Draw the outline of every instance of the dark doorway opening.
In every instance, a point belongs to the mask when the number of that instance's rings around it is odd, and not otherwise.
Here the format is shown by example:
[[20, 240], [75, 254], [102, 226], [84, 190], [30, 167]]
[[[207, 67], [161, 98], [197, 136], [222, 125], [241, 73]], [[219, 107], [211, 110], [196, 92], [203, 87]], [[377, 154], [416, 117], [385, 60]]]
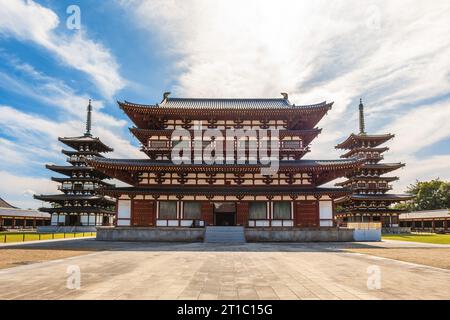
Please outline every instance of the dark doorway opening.
[[225, 202], [223, 203], [214, 203], [214, 225], [217, 226], [235, 226], [236, 224], [236, 204], [234, 203], [229, 202]]
[[68, 220], [66, 217], [66, 226], [77, 226], [81, 225], [80, 220], [80, 216], [76, 215], [68, 215]]
[[216, 213], [215, 216], [215, 225], [218, 226], [234, 226], [235, 224], [235, 213]]

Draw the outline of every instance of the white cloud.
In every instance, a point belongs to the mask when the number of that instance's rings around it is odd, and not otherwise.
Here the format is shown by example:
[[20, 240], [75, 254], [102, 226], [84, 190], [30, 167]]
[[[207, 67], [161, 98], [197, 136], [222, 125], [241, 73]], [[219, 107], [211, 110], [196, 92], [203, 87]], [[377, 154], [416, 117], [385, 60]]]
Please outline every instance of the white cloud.
[[176, 61], [176, 85], [173, 93], [180, 96], [245, 97], [274, 97], [283, 91], [290, 92], [290, 100], [298, 104], [307, 104], [327, 100], [336, 101], [333, 109], [319, 124], [325, 130], [313, 143], [310, 158], [337, 158], [341, 152], [333, 149], [336, 144], [357, 129], [357, 102], [362, 95], [365, 99], [367, 128], [372, 134], [387, 130], [398, 135], [391, 145], [392, 160], [413, 162], [400, 172], [406, 185], [415, 181], [418, 165], [424, 177], [438, 175], [444, 167], [435, 165], [440, 161], [445, 160], [445, 156], [425, 160], [416, 158], [415, 153], [424, 147], [450, 137], [448, 122], [450, 111], [450, 99], [441, 99], [440, 103], [424, 102], [447, 96], [450, 89], [450, 37], [450, 2], [443, 0], [428, 2], [409, 0], [396, 1], [380, 0], [346, 1], [240, 1], [234, 0], [212, 1], [182, 1], [154, 0], [148, 1], [118, 0], [124, 7], [133, 12], [132, 20], [151, 33], [158, 31], [161, 36], [161, 45]]
[[31, 0], [26, 1], [22, 0], [0, 0], [0, 34], [4, 34], [8, 36], [12, 36], [25, 41], [31, 41], [43, 47], [56, 55], [60, 60], [68, 65], [89, 75], [102, 93], [109, 98], [125, 86], [125, 81], [121, 77], [119, 73], [119, 67], [116, 61], [107, 48], [100, 43], [94, 41], [88, 38], [83, 30], [78, 31], [71, 35], [63, 35], [55, 32], [60, 23], [58, 16], [51, 10], [40, 5]]
[[4, 171], [0, 171], [0, 193], [5, 200], [15, 206], [23, 208], [31, 208], [35, 209], [41, 205], [38, 201], [34, 200], [32, 196], [34, 194], [50, 194], [55, 192], [57, 184], [49, 179], [17, 175], [15, 175]]
[[408, 155], [412, 154], [426, 147], [428, 147], [450, 136], [450, 127], [449, 123], [450, 117], [450, 105], [448, 100], [443, 102], [417, 107], [403, 115], [396, 118], [396, 119], [379, 130], [381, 132], [389, 132], [395, 134], [395, 138], [391, 144], [396, 153]]
[[[78, 120], [60, 121], [53, 119], [48, 119], [35, 114], [23, 112], [9, 106], [0, 106], [0, 134], [13, 137], [13, 140], [0, 138], [0, 155], [2, 160], [0, 167], [0, 195], [18, 206], [25, 208], [35, 208], [41, 205], [38, 201], [32, 199], [32, 194], [49, 194], [58, 193], [55, 183], [51, 182], [50, 177], [59, 175], [47, 170], [46, 177], [42, 178], [23, 176], [25, 172], [33, 172], [39, 169], [44, 170], [45, 163], [65, 164], [66, 155], [61, 154], [61, 149], [71, 149], [58, 142], [58, 136], [81, 136], [82, 122]], [[130, 144], [130, 139], [122, 137], [119, 131], [99, 123], [94, 129], [94, 134], [100, 136], [104, 143], [114, 148], [111, 157], [136, 158], [146, 157], [138, 148]], [[120, 121], [122, 127], [126, 124]]]
[[[26, 162], [36, 157], [43, 158], [50, 158], [61, 157], [60, 152], [62, 145], [58, 142], [57, 138], [61, 136], [65, 137], [76, 136], [80, 136], [83, 132], [82, 121], [59, 121], [51, 119], [47, 119], [35, 114], [27, 113], [20, 111], [9, 106], [0, 106], [0, 132], [14, 137], [16, 142], [11, 142], [0, 144], [6, 150], [18, 157], [19, 153]], [[100, 136], [102, 141], [115, 149], [113, 156], [126, 158], [133, 157], [142, 157], [142, 153], [135, 147], [130, 144], [130, 140], [121, 136], [119, 132], [112, 131], [111, 129], [100, 124], [94, 128], [95, 134]]]

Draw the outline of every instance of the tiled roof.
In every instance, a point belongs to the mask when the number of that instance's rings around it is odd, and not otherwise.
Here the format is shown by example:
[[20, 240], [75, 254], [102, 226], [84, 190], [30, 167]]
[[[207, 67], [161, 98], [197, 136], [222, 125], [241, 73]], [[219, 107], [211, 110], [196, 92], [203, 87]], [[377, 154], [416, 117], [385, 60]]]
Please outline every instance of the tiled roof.
[[86, 201], [93, 200], [103, 200], [105, 199], [101, 196], [97, 195], [72, 195], [60, 194], [57, 194], [53, 195], [34, 195], [34, 198], [39, 200], [48, 201], [58, 201], [62, 200], [63, 201], [68, 200], [66, 201], [75, 200], [83, 201], [86, 200]]
[[292, 107], [288, 100], [284, 99], [208, 99], [186, 98], [169, 98], [160, 104], [161, 107], [184, 108], [288, 108]]
[[97, 137], [88, 136], [84, 135], [85, 136], [73, 137], [62, 137], [58, 138], [59, 141], [75, 149], [77, 149], [79, 144], [88, 144], [93, 145], [97, 147], [99, 152], [111, 152], [114, 150], [113, 149], [106, 145]]
[[400, 201], [409, 200], [415, 197], [410, 195], [404, 194], [385, 194], [375, 195], [355, 194], [350, 195], [352, 196], [348, 196], [352, 199], [357, 200], [365, 200], [370, 201], [374, 200], [381, 201], [387, 200], [385, 201], [396, 201], [396, 200]]
[[0, 199], [0, 208], [14, 208], [18, 209], [17, 208], [11, 205], [7, 202], [1, 198]]
[[106, 194], [131, 194], [135, 193], [140, 194], [150, 194], [154, 195], [167, 194], [172, 194], [193, 195], [197, 194], [212, 195], [269, 195], [284, 195], [288, 194], [297, 195], [325, 195], [332, 194], [341, 196], [349, 193], [350, 191], [340, 188], [321, 188], [287, 187], [280, 187], [274, 188], [270, 186], [249, 187], [243, 186], [239, 186], [231, 188], [226, 186], [216, 186], [212, 188], [209, 186], [172, 186], [167, 188], [155, 187], [145, 188], [147, 187], [123, 187], [102, 189], [102, 192]]
[[[156, 166], [160, 167], [169, 166], [175, 166], [174, 162], [168, 161], [155, 161], [144, 159], [121, 159], [99, 158], [94, 158], [90, 160], [87, 160], [89, 164], [121, 165], [127, 166], [140, 167], [149, 167]], [[298, 166], [301, 167], [322, 166], [345, 165], [351, 165], [361, 163], [362, 160], [356, 159], [339, 159], [337, 160], [286, 160], [280, 161], [280, 166], [294, 167]], [[215, 164], [212, 166], [221, 166], [226, 167], [231, 166], [243, 166], [242, 164], [228, 164]], [[205, 164], [180, 164], [179, 167], [186, 166], [192, 167], [199, 166], [205, 166]], [[262, 164], [245, 164], [244, 166], [251, 166], [260, 167]]]
[[12, 208], [0, 208], [0, 216], [7, 217], [19, 217], [40, 218], [50, 218], [50, 214], [40, 212], [36, 210], [31, 210]]
[[423, 219], [444, 218], [450, 218], [450, 213], [449, 209], [442, 209], [438, 210], [421, 211], [406, 213], [402, 214], [399, 216], [401, 220], [418, 219]]
[[223, 98], [219, 99], [207, 98], [170, 98], [163, 100], [160, 104], [148, 105], [137, 104], [126, 101], [124, 102], [126, 105], [138, 107], [155, 107], [174, 108], [197, 109], [281, 109], [292, 109], [297, 108], [304, 109], [328, 106], [326, 102], [310, 105], [302, 105], [296, 106], [295, 104], [291, 104], [288, 99], [263, 99], [259, 98], [251, 99], [244, 99], [240, 98], [234, 99], [233, 98], [229, 99]]
[[357, 146], [359, 142], [364, 141], [372, 141], [373, 145], [371, 146], [374, 147], [378, 146], [391, 139], [395, 137], [394, 136], [393, 134], [371, 135], [363, 134], [354, 134], [352, 133], [345, 141], [335, 146], [336, 149], [351, 149]]

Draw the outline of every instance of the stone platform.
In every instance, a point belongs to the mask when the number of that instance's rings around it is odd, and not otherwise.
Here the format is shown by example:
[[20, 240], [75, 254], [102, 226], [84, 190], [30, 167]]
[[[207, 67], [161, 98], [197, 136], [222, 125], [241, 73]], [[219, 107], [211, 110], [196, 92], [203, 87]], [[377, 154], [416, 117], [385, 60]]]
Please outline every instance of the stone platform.
[[[97, 240], [110, 241], [139, 241], [162, 242], [202, 242], [205, 238], [205, 228], [185, 228], [161, 227], [157, 228], [141, 227], [99, 227], [97, 230]], [[307, 229], [287, 228], [245, 228], [245, 240], [249, 242], [349, 242], [354, 241], [354, 229], [330, 228]]]
[[181, 228], [161, 227], [157, 228], [145, 227], [98, 227], [96, 240], [111, 241], [138, 241], [161, 242], [202, 242], [204, 238], [205, 230], [204, 228]]
[[322, 228], [317, 229], [277, 228], [258, 228], [256, 229], [250, 228], [245, 229], [245, 237], [248, 242], [349, 242], [354, 241], [354, 229]]

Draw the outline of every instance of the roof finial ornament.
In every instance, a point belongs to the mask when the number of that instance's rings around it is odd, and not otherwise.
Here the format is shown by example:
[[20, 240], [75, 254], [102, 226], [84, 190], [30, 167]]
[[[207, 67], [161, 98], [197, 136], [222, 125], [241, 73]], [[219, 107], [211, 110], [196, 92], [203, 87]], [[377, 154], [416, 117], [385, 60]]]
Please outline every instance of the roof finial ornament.
[[160, 102], [162, 103], [167, 101], [171, 92], [164, 92], [163, 96], [163, 100]]
[[288, 93], [286, 93], [282, 92], [281, 95], [282, 95], [284, 100], [288, 100]]
[[91, 116], [92, 110], [91, 99], [89, 99], [89, 103], [87, 109], [87, 114], [86, 127], [86, 131], [85, 136], [91, 136]]
[[362, 100], [362, 98], [360, 98], [359, 111], [359, 128], [360, 130], [359, 134], [361, 135], [365, 135], [366, 134], [365, 129], [364, 112], [364, 106]]

